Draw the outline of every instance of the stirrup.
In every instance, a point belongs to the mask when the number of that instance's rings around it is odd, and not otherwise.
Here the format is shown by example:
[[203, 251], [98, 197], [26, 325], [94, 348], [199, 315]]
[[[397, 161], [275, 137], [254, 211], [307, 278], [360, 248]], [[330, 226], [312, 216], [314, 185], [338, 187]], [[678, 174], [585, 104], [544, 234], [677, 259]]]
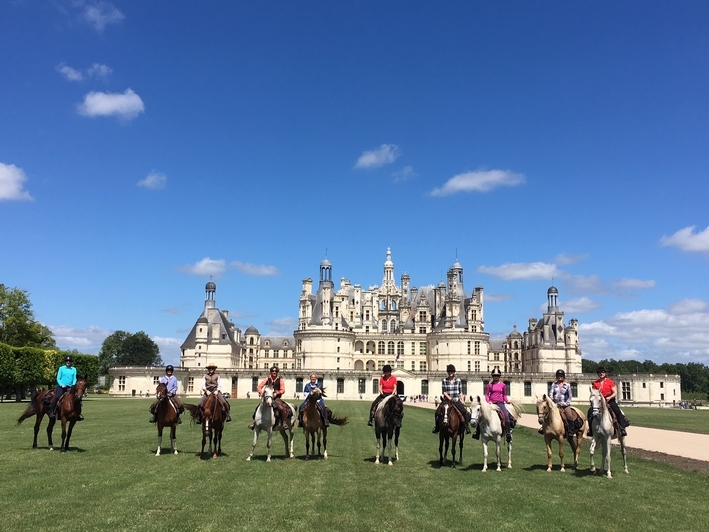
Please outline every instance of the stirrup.
[[177, 419], [177, 424], [182, 424], [182, 420], [179, 416]]
[[439, 429], [437, 425], [432, 431], [433, 434], [435, 434], [439, 433]]
[[248, 425], [248, 429], [253, 430], [254, 430], [255, 426], [255, 423], [250, 423], [252, 424]]
[[149, 419], [149, 423], [156, 423], [156, 421], [157, 421], [155, 416], [154, 416]]

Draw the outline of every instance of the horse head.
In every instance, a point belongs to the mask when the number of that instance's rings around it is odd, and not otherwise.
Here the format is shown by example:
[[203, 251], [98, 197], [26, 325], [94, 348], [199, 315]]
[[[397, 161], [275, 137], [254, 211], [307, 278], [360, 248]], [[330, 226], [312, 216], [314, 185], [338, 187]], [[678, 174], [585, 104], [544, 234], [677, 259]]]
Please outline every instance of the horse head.
[[269, 407], [273, 407], [274, 393], [274, 389], [270, 386], [265, 386], [262, 390], [262, 403]]
[[606, 408], [606, 403], [605, 399], [598, 389], [591, 387], [590, 390], [590, 403], [593, 416], [596, 416]]
[[309, 392], [308, 399], [311, 399], [316, 402], [320, 400], [322, 397], [326, 397], [326, 395], [324, 391], [324, 387], [323, 389], [316, 387]]
[[83, 397], [86, 391], [87, 386], [86, 377], [82, 377], [77, 380], [77, 382], [75, 386], [75, 393], [76, 397], [80, 398]]
[[540, 425], [543, 425], [544, 421], [549, 415], [553, 407], [549, 404], [550, 400], [545, 393], [541, 398], [537, 397], [536, 404], [536, 409], [538, 417], [538, 421]]
[[476, 428], [479, 423], [482, 410], [481, 401], [478, 395], [471, 404], [471, 424], [473, 428]]
[[167, 390], [167, 386], [166, 383], [159, 383], [157, 387], [156, 388], [156, 392], [155, 392], [157, 400], [162, 400], [166, 398], [168, 394]]

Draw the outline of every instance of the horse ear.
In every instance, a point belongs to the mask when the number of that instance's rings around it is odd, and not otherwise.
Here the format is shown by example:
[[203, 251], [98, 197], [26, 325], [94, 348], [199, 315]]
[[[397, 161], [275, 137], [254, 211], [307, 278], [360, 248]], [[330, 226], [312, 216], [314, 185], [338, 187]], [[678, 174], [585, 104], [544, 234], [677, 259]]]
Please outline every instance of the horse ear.
[[542, 399], [544, 401], [548, 400], [547, 399], [547, 398], [546, 394], [543, 394]]

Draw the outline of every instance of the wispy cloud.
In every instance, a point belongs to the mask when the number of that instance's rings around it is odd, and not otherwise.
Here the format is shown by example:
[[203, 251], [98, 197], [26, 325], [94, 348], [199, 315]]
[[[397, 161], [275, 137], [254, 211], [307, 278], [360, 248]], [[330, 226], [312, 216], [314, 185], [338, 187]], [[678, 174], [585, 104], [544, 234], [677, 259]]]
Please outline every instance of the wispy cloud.
[[656, 286], [656, 282], [653, 280], [644, 280], [628, 278], [622, 278], [611, 281], [611, 284], [615, 287], [622, 290], [638, 290], [654, 288]]
[[24, 184], [27, 180], [27, 176], [23, 170], [12, 164], [6, 164], [0, 163], [0, 201], [7, 200], [33, 200], [32, 196], [24, 188]]
[[226, 272], [226, 261], [223, 259], [214, 260], [208, 257], [207, 257], [191, 265], [184, 265], [177, 267], [178, 270], [189, 274], [201, 276], [207, 276], [211, 275], [218, 278]]
[[596, 274], [588, 276], [580, 275], [568, 275], [564, 273], [561, 277], [564, 277], [564, 283], [565, 289], [574, 294], [584, 293], [605, 294], [610, 291], [606, 283]]
[[561, 253], [555, 257], [554, 262], [558, 265], [566, 265], [575, 264], [587, 258], [586, 254], [571, 255], [566, 253]]
[[112, 68], [106, 65], [98, 63], [93, 63], [93, 65], [87, 70], [87, 74], [92, 78], [96, 79], [105, 80], [112, 74], [113, 70]]
[[176, 315], [181, 313], [181, 309], [178, 307], [170, 307], [162, 310], [163, 313]]
[[[564, 311], [567, 315], [581, 313], [590, 312], [599, 308], [600, 306], [598, 303], [586, 297], [581, 297], [579, 298], [559, 302], [559, 308]], [[543, 310], [546, 311], [546, 304]]]
[[116, 116], [123, 120], [132, 120], [140, 114], [144, 112], [145, 108], [143, 100], [130, 88], [122, 93], [89, 92], [85, 97], [83, 103], [78, 105], [78, 110], [79, 114], [90, 117], [101, 116]]
[[482, 266], [478, 267], [477, 272], [494, 276], [506, 280], [550, 280], [555, 277], [559, 277], [564, 273], [557, 269], [556, 265], [542, 262], [533, 262], [531, 263], [508, 263], [498, 266]]
[[105, 27], [110, 24], [116, 24], [125, 19], [125, 15], [110, 2], [104, 1], [98, 1], [96, 2], [90, 2], [84, 5], [81, 15], [82, 19], [93, 27], [97, 32], [102, 32]]
[[151, 339], [158, 345], [161, 358], [164, 363], [178, 365], [180, 358], [180, 347], [184, 341], [184, 338], [179, 338], [156, 336], [151, 336]]
[[100, 350], [102, 344], [106, 337], [115, 332], [96, 326], [90, 326], [83, 328], [79, 328], [61, 325], [56, 326], [52, 325], [47, 325], [53, 334], [58, 347], [67, 350], [76, 349], [80, 352], [87, 354], [97, 354]]
[[271, 329], [268, 335], [278, 335], [291, 336], [298, 327], [298, 320], [290, 317], [286, 317], [273, 320], [266, 323]]
[[247, 263], [239, 261], [233, 261], [228, 265], [248, 275], [259, 276], [270, 276], [279, 275], [279, 270], [274, 266], [263, 265]]
[[137, 183], [137, 186], [150, 189], [156, 190], [165, 189], [167, 182], [167, 178], [165, 174], [156, 171], [152, 171], [147, 177]]
[[83, 76], [82, 72], [73, 68], [69, 66], [64, 63], [61, 63], [54, 68], [66, 79], [70, 81], [83, 81]]
[[500, 293], [496, 293], [494, 294], [485, 294], [484, 298], [485, 302], [501, 302], [513, 299], [515, 298], [512, 294]]
[[398, 146], [393, 144], [382, 144], [378, 149], [370, 151], [364, 151], [357, 161], [355, 168], [362, 168], [366, 169], [380, 167], [386, 164], [392, 163], [400, 156], [400, 150]]
[[696, 226], [693, 225], [682, 229], [670, 236], [663, 236], [659, 242], [661, 246], [674, 246], [684, 251], [691, 252], [709, 253], [709, 226], [703, 231], [698, 233], [694, 233]]
[[583, 339], [584, 356], [596, 360], [607, 358], [635, 358], [641, 360], [649, 359], [658, 362], [667, 361], [709, 363], [709, 315], [706, 302], [696, 299], [686, 299], [670, 305], [667, 309], [647, 309], [630, 312], [618, 313], [605, 319], [579, 326], [580, 335]]
[[433, 189], [429, 194], [433, 196], [443, 196], [455, 194], [463, 192], [488, 192], [496, 188], [504, 186], [510, 187], [519, 185], [524, 183], [526, 179], [523, 174], [512, 172], [508, 170], [480, 170], [459, 174], [451, 178], [441, 187]]
[[392, 176], [395, 182], [402, 182], [417, 177], [418, 175], [414, 170], [412, 166], [406, 166], [399, 170], [393, 173]]

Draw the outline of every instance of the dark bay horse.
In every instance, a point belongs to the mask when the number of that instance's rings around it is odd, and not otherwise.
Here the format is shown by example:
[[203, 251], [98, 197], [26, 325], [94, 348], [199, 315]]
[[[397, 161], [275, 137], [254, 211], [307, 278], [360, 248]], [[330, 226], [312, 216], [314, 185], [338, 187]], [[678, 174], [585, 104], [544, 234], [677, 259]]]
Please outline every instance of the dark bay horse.
[[403, 410], [404, 406], [403, 400], [397, 394], [391, 394], [383, 399], [377, 407], [374, 418], [375, 433], [377, 440], [377, 449], [375, 463], [380, 464], [380, 443], [382, 448], [382, 454], [386, 453], [389, 467], [393, 465], [392, 458], [392, 440], [394, 440], [395, 454], [396, 461], [399, 461], [398, 444], [402, 421], [404, 414]]
[[170, 432], [171, 452], [176, 455], [178, 454], [176, 446], [176, 429], [178, 422], [179, 414], [177, 405], [172, 401], [168, 395], [167, 386], [165, 383], [160, 383], [156, 389], [156, 397], [158, 401], [158, 405], [155, 409], [156, 417], [156, 423], [158, 435], [158, 443], [156, 456], [160, 456], [161, 452], [162, 436], [164, 427], [170, 427]]
[[[221, 446], [222, 435], [224, 426], [224, 417], [222, 408], [215, 393], [207, 398], [203, 408], [202, 423], [202, 446], [200, 456], [202, 460], [204, 456], [204, 450], [207, 439], [209, 440], [209, 444], [208, 453], [212, 454], [212, 458], [216, 458], [222, 453]], [[185, 406], [189, 411], [193, 420], [197, 419], [198, 415], [198, 407], [193, 405], [186, 404]], [[214, 443], [214, 450], [212, 450]]]
[[[61, 452], [68, 450], [73, 427], [80, 417], [82, 408], [81, 400], [87, 388], [85, 377], [80, 377], [75, 385], [63, 394], [57, 407], [57, 417], [49, 419], [49, 423], [47, 427], [48, 446], [49, 450], [54, 450], [52, 434], [56, 419], [61, 419], [62, 437]], [[30, 403], [17, 421], [18, 425], [31, 416], [36, 415], [34, 430], [33, 448], [37, 448], [37, 437], [43, 417], [49, 414], [49, 407], [44, 404], [45, 398], [49, 398], [55, 391], [44, 391], [33, 397]], [[69, 425], [67, 430], [67, 422]]]
[[452, 467], [456, 469], [456, 444], [459, 438], [459, 444], [460, 454], [458, 463], [462, 465], [462, 458], [464, 439], [464, 432], [465, 420], [463, 416], [451, 402], [444, 400], [438, 408], [440, 412], [439, 441], [439, 461], [440, 465], [445, 465], [450, 443], [452, 441], [451, 453], [452, 455]]
[[[302, 414], [303, 424], [303, 428], [306, 440], [306, 460], [309, 460], [311, 453], [311, 447], [314, 454], [316, 437], [317, 437], [318, 458], [321, 456], [321, 437], [322, 435], [323, 458], [327, 460], [327, 428], [323, 423], [321, 415], [317, 404], [321, 397], [325, 397], [324, 390], [319, 388], [313, 388], [308, 396]], [[340, 418], [333, 415], [329, 421], [332, 425], [344, 426], [348, 421], [348, 417]]]

